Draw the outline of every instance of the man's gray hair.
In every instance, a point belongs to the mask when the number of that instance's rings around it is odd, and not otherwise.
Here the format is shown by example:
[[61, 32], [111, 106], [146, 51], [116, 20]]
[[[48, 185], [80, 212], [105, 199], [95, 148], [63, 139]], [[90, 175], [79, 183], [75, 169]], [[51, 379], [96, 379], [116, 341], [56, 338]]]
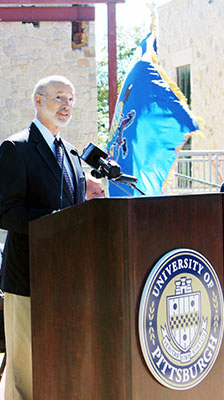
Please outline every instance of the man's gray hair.
[[34, 88], [32, 95], [32, 100], [35, 107], [36, 107], [35, 98], [36, 94], [42, 94], [42, 95], [46, 94], [46, 86], [52, 83], [63, 83], [66, 85], [70, 86], [74, 94], [75, 92], [75, 90], [73, 85], [66, 77], [59, 75], [51, 75], [38, 81]]

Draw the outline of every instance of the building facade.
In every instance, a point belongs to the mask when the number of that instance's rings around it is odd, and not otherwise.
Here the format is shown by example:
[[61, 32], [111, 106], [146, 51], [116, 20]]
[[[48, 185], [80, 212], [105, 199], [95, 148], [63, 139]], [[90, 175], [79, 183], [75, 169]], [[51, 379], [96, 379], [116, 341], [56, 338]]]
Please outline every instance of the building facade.
[[159, 40], [158, 44], [159, 52], [159, 61], [171, 79], [177, 82], [187, 97], [192, 110], [195, 116], [202, 118], [203, 122], [202, 135], [193, 135], [191, 143], [191, 149], [209, 150], [223, 150], [224, 144], [223, 140], [224, 110], [224, 32], [222, 28], [222, 24], [224, 19], [224, 5], [223, 0], [174, 0], [158, 8], [159, 20]]
[[0, 141], [12, 134], [28, 126], [34, 117], [34, 109], [31, 101], [31, 97], [34, 86], [40, 78], [53, 74], [65, 75], [74, 84], [76, 91], [76, 101], [72, 120], [68, 127], [63, 130], [63, 136], [81, 151], [86, 144], [97, 139], [97, 97], [96, 76], [95, 43], [94, 22], [85, 22], [85, 33], [82, 46], [77, 45], [72, 29], [72, 22], [42, 22], [36, 23], [8, 22], [0, 22], [0, 35], [1, 39], [0, 54], [0, 66], [1, 113], [0, 126]]

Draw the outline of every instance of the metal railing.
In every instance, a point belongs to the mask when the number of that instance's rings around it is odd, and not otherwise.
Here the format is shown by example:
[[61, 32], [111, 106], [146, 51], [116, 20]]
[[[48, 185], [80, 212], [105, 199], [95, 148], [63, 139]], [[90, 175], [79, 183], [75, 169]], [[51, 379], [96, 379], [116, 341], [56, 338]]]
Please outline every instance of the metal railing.
[[187, 193], [220, 192], [220, 187], [224, 180], [224, 151], [216, 150], [190, 150], [192, 151], [183, 150], [178, 153], [178, 158], [167, 182], [164, 186], [164, 193], [170, 194], [173, 193], [178, 194]]

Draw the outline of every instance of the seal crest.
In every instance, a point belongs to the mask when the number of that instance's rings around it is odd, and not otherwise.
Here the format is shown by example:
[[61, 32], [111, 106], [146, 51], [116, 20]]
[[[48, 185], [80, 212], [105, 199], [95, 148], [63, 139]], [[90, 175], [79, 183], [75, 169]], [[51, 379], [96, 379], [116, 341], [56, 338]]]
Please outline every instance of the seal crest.
[[156, 379], [163, 385], [176, 390], [184, 390], [189, 389], [200, 383], [207, 375], [211, 369], [218, 355], [223, 336], [223, 298], [221, 286], [214, 268], [204, 256], [194, 250], [186, 249], [178, 249], [168, 253], [159, 260], [151, 272], [145, 284], [140, 304], [139, 319], [139, 332], [140, 342], [144, 358], [149, 369]]

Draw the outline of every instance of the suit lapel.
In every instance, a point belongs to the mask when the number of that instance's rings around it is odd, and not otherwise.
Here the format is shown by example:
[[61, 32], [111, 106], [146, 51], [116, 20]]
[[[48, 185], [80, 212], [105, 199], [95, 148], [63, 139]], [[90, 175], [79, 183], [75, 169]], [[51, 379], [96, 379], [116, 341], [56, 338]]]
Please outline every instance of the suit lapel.
[[[52, 151], [43, 137], [41, 133], [34, 123], [32, 123], [30, 127], [30, 140], [34, 141], [36, 144], [36, 148], [43, 160], [46, 164], [48, 168], [52, 173], [60, 186], [61, 183], [61, 175], [62, 177], [61, 169], [59, 166], [57, 161]], [[64, 178], [63, 181], [63, 191], [67, 196], [71, 202], [71, 204], [74, 204], [69, 190], [66, 182]]]

